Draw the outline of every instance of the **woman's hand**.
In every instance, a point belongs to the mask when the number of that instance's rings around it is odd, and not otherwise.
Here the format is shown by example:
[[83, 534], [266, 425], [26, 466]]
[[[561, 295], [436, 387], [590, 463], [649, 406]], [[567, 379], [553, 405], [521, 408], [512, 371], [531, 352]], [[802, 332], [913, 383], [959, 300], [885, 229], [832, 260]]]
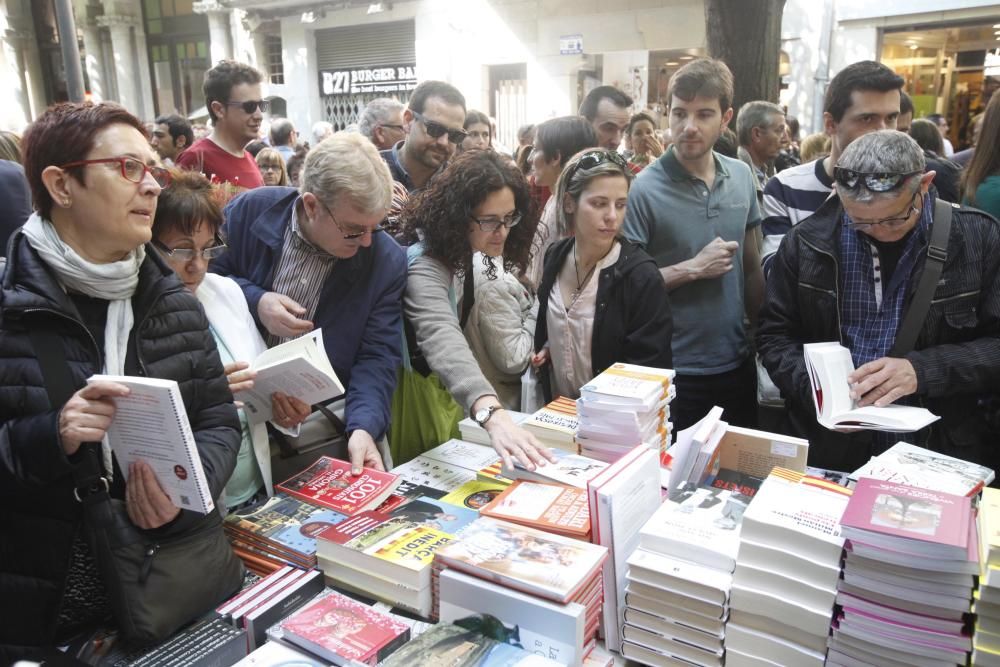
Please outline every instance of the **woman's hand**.
[[537, 369], [548, 364], [550, 361], [549, 347], [545, 347], [537, 353], [532, 356], [531, 360], [531, 364], [533, 368]]
[[549, 462], [555, 462], [556, 458], [550, 451], [540, 446], [536, 439], [529, 432], [514, 424], [507, 412], [501, 409], [495, 412], [486, 423], [484, 427], [490, 436], [492, 445], [503, 461], [504, 465], [512, 468], [514, 457], [528, 470], [534, 470], [537, 465], [543, 465]]
[[87, 385], [75, 393], [63, 407], [58, 416], [58, 425], [60, 442], [67, 456], [75, 454], [83, 442], [101, 442], [115, 414], [114, 398], [126, 396], [131, 392], [128, 387], [118, 383], [106, 381], [99, 381]]
[[244, 361], [237, 361], [224, 366], [224, 371], [231, 391], [234, 395], [242, 391], [245, 391], [253, 388], [253, 381], [257, 373], [253, 370], [249, 370], [250, 364]]
[[130, 465], [128, 480], [126, 487], [126, 507], [128, 515], [133, 524], [142, 529], [153, 529], [158, 528], [174, 520], [180, 512], [163, 490], [151, 467], [143, 461], [136, 461]]
[[664, 148], [658, 138], [654, 135], [649, 135], [644, 139], [645, 153], [654, 159], [658, 158], [662, 155]]
[[277, 392], [271, 395], [272, 403], [272, 423], [287, 429], [292, 429], [304, 422], [312, 412], [312, 406], [294, 397]]

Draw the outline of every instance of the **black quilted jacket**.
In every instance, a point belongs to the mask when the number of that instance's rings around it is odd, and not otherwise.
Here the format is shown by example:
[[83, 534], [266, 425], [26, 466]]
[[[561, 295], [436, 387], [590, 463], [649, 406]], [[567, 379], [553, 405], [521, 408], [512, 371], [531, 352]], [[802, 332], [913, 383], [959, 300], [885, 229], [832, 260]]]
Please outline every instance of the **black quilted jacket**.
[[[22, 234], [15, 235], [10, 242], [7, 267], [0, 288], [0, 664], [26, 647], [51, 643], [58, 609], [62, 598], [72, 543], [79, 527], [79, 507], [72, 495], [71, 461], [62, 451], [57, 434], [57, 406], [50, 405], [30, 337], [32, 332], [53, 328], [61, 335], [70, 372], [78, 388], [103, 366], [103, 344], [98, 345], [81, 321], [77, 310]], [[147, 376], [178, 381], [213, 497], [218, 498], [234, 468], [240, 441], [239, 421], [208, 324], [200, 305], [155, 253], [149, 249], [132, 302], [135, 320], [125, 367]], [[174, 522], [158, 530], [167, 533], [184, 530], [206, 517], [185, 511]], [[121, 497], [120, 475], [113, 493]]]

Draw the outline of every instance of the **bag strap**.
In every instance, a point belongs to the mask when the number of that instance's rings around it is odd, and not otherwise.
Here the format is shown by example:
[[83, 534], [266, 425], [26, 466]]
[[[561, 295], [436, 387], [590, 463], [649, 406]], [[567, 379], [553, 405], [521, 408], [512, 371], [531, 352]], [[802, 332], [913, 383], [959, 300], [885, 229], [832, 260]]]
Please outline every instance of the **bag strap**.
[[[71, 398], [76, 391], [66, 359], [64, 347], [59, 337], [52, 330], [32, 331], [31, 339], [42, 374], [51, 405], [57, 411]], [[75, 487], [74, 492], [78, 500], [82, 500], [81, 491], [88, 495], [94, 491], [108, 491], [108, 483], [103, 474], [99, 446], [92, 443], [83, 443], [78, 451], [80, 460], [71, 466]]]
[[475, 278], [472, 263], [473, 259], [470, 259], [469, 266], [465, 272], [463, 287], [463, 292], [462, 307], [460, 319], [460, 327], [463, 331], [471, 314], [475, 299]]
[[931, 235], [927, 250], [927, 256], [922, 273], [915, 291], [898, 331], [889, 356], [900, 358], [912, 350], [921, 329], [948, 256], [947, 249], [952, 219], [953, 205], [936, 198]]

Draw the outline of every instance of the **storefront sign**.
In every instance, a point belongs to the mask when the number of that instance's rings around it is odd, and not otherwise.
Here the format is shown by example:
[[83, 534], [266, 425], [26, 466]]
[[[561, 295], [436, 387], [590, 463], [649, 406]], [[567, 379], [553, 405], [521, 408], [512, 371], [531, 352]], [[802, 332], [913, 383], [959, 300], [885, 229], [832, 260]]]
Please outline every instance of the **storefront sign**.
[[327, 71], [321, 71], [321, 94], [326, 95], [350, 95], [368, 93], [389, 94], [410, 91], [416, 87], [417, 81], [414, 64]]
[[564, 35], [560, 37], [560, 55], [574, 55], [583, 53], [583, 39], [582, 34], [574, 34], [572, 35]]

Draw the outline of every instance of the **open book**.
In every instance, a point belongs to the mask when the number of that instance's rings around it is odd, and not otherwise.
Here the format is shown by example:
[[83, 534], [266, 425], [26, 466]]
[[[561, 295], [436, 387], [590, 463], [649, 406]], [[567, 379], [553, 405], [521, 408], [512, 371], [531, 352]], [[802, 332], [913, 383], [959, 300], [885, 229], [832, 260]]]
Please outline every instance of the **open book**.
[[913, 432], [921, 429], [940, 418], [923, 408], [895, 405], [883, 407], [868, 406], [859, 408], [850, 395], [850, 389], [847, 377], [855, 370], [850, 351], [836, 342], [807, 344], [803, 346], [806, 367], [812, 387], [818, 422], [827, 429], [844, 431], [873, 430], [895, 432]]
[[214, 509], [214, 503], [186, 411], [177, 382], [173, 380], [129, 376], [95, 375], [88, 379], [88, 383], [103, 380], [127, 385], [131, 391], [127, 396], [114, 398], [115, 414], [105, 436], [116, 457], [127, 483], [129, 466], [135, 461], [144, 461], [152, 468], [163, 490], [178, 508], [206, 514]]
[[259, 355], [250, 366], [257, 372], [253, 388], [239, 393], [236, 398], [243, 402], [248, 420], [255, 424], [270, 420], [272, 416], [271, 394], [278, 392], [291, 396], [311, 405], [327, 401], [344, 394], [344, 388], [333, 369], [325, 350], [321, 328], [267, 350]]

